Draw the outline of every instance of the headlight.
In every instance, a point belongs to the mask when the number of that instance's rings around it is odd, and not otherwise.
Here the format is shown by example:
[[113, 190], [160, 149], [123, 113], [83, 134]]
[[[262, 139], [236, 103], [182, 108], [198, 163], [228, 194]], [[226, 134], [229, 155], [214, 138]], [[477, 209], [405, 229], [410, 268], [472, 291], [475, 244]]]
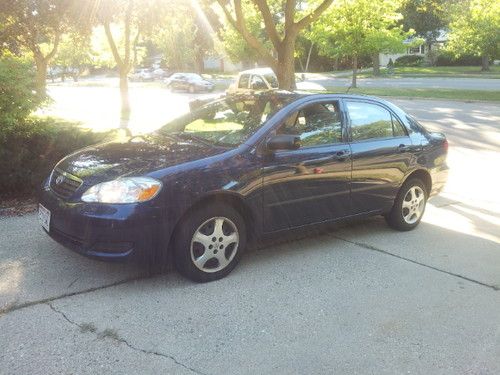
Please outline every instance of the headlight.
[[122, 178], [115, 180], [98, 184], [91, 187], [83, 194], [81, 199], [85, 202], [116, 203], [131, 203], [148, 201], [156, 196], [161, 189], [162, 183], [154, 178], [146, 177], [131, 177], [127, 178]]

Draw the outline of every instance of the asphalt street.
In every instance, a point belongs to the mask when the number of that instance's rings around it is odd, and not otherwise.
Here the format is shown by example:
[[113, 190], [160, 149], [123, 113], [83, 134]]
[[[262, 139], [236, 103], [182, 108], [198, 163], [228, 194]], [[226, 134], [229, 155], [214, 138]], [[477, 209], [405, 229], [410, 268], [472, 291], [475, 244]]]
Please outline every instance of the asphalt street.
[[389, 229], [381, 218], [374, 218], [320, 233], [306, 232], [249, 251], [235, 271], [225, 279], [207, 284], [193, 284], [173, 272], [149, 278], [143, 269], [130, 265], [102, 263], [84, 258], [61, 247], [45, 235], [39, 227], [35, 215], [0, 219], [0, 374], [101, 373], [147, 374], [152, 373], [189, 374], [402, 374], [500, 374], [500, 198], [498, 191], [500, 180], [500, 107], [494, 103], [424, 100], [393, 100], [433, 130], [445, 132], [450, 140], [449, 162], [451, 171], [448, 184], [442, 194], [430, 201], [422, 223], [415, 231], [402, 233]]
[[[496, 79], [480, 78], [440, 77], [417, 77], [413, 78], [407, 77], [398, 77], [397, 79], [391, 78], [358, 78], [358, 83], [359, 87], [378, 88], [392, 88], [396, 87], [401, 88], [409, 88], [414, 89], [418, 88], [433, 89], [448, 89], [475, 90], [500, 91], [500, 80]], [[307, 81], [326, 86], [342, 86], [347, 87], [351, 85], [351, 77], [330, 77], [319, 74], [313, 74]]]

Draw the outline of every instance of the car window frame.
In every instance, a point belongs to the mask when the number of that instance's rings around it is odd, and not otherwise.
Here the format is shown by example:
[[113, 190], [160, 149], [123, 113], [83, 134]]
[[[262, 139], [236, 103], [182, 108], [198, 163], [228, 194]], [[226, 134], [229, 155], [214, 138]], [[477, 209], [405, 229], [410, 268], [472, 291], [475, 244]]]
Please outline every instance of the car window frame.
[[296, 115], [296, 122], [300, 111], [309, 106], [317, 104], [326, 104], [334, 102], [338, 102], [338, 107], [340, 112], [340, 116], [341, 128], [342, 136], [341, 134], [342, 141], [337, 143], [330, 143], [306, 146], [302, 146], [295, 150], [276, 150], [274, 154], [280, 154], [284, 153], [289, 154], [298, 153], [304, 150], [310, 150], [322, 148], [333, 147], [344, 145], [347, 145], [349, 142], [347, 137], [346, 126], [345, 110], [341, 98], [322, 98], [320, 99], [306, 102], [293, 109], [285, 118], [272, 128], [266, 137], [264, 137], [263, 145], [265, 145], [270, 138], [275, 135], [277, 130], [282, 126], [283, 126], [285, 121], [291, 116]]
[[[241, 74], [240, 75], [237, 84], [237, 89], [248, 89], [250, 84], [251, 76], [251, 74], [247, 73], [243, 73]], [[247, 82], [246, 87], [240, 87], [240, 85], [241, 79], [245, 76], [249, 77], [248, 78]]]
[[[343, 107], [345, 114], [347, 133], [348, 143], [352, 144], [357, 143], [361, 143], [377, 141], [394, 139], [409, 138], [410, 136], [409, 132], [407, 128], [396, 113], [388, 106], [383, 103], [367, 99], [361, 98], [342, 98]], [[393, 118], [399, 122], [399, 126], [402, 128], [405, 135], [401, 136], [384, 137], [376, 138], [372, 138], [360, 140], [353, 140], [352, 135], [352, 124], [348, 108], [347, 107], [347, 102], [356, 102], [374, 105], [382, 108], [389, 112], [391, 119], [392, 126], [394, 126]]]

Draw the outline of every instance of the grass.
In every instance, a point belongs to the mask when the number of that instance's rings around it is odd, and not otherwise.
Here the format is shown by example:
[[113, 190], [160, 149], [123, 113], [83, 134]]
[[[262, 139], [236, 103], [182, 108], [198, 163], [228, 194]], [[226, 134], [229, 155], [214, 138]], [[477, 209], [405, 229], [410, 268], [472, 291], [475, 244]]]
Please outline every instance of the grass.
[[[500, 66], [496, 65], [490, 65], [490, 71], [484, 72], [481, 71], [481, 67], [477, 66], [449, 66], [427, 67], [395, 67], [393, 75], [389, 75], [386, 69], [381, 70], [381, 77], [387, 78], [416, 77], [444, 77], [467, 78], [489, 78], [500, 79]], [[374, 77], [373, 72], [365, 72], [358, 75], [361, 77], [370, 78]]]
[[[420, 98], [445, 99], [460, 100], [494, 101], [500, 101], [500, 91], [461, 90], [451, 89], [439, 89], [417, 88], [413, 89], [399, 88], [366, 88], [363, 87], [349, 90], [349, 93], [379, 96], [401, 97]], [[346, 87], [335, 87], [325, 87], [329, 92], [336, 93], [346, 93]]]

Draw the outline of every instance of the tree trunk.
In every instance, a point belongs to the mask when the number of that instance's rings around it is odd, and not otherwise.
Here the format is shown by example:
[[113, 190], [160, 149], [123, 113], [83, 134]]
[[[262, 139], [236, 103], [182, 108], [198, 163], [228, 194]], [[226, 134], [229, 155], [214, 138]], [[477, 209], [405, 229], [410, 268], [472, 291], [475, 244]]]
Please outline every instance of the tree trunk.
[[378, 51], [377, 53], [374, 53], [372, 57], [373, 65], [373, 72], [374, 76], [380, 76], [380, 59]]
[[46, 97], [46, 81], [48, 64], [44, 58], [40, 56], [34, 56], [36, 67], [36, 90], [38, 95], [42, 97]]
[[130, 107], [128, 87], [128, 69], [120, 69], [120, 84], [121, 106], [121, 120], [129, 121], [130, 115], [130, 111], [131, 111]]
[[352, 64], [353, 72], [352, 77], [352, 81], [351, 88], [357, 88], [357, 76], [358, 62], [358, 58], [356, 54], [355, 56], [353, 56]]
[[489, 65], [489, 59], [487, 55], [483, 55], [482, 58], [482, 66], [481, 71], [488, 71], [490, 70]]
[[288, 90], [290, 91], [296, 89], [295, 78], [294, 53], [295, 49], [295, 38], [290, 38], [288, 41], [286, 37], [282, 44], [281, 48], [278, 49], [278, 57], [277, 68], [274, 70], [277, 76], [279, 88], [284, 90]]

